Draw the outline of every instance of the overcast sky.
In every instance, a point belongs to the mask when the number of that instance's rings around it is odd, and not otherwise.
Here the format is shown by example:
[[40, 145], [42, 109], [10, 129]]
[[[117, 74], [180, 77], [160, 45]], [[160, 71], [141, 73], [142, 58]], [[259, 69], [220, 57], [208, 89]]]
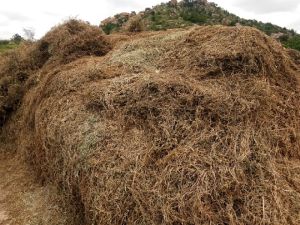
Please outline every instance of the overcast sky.
[[[99, 25], [100, 21], [119, 12], [139, 11], [162, 2], [168, 2], [165, 0], [8, 0], [1, 3], [0, 14], [0, 39], [5, 39], [9, 38], [16, 33], [23, 35], [23, 28], [30, 28], [35, 30], [36, 38], [40, 38], [53, 26], [71, 17], [74, 17], [88, 21], [92, 24]], [[294, 29], [300, 32], [300, 0], [215, 0], [214, 2], [225, 9], [244, 18], [260, 20], [264, 22], [271, 22], [278, 25]]]

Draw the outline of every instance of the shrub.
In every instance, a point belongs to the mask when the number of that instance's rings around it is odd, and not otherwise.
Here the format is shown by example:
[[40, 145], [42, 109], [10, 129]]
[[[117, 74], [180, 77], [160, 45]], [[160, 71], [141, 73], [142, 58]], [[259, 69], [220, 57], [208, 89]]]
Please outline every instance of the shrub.
[[119, 29], [119, 26], [116, 24], [112, 23], [108, 23], [102, 26], [101, 27], [106, 34], [110, 34], [114, 31]]
[[300, 35], [295, 35], [297, 36], [292, 37], [286, 41], [284, 42], [283, 42], [286, 47], [298, 50], [299, 52], [300, 50]]

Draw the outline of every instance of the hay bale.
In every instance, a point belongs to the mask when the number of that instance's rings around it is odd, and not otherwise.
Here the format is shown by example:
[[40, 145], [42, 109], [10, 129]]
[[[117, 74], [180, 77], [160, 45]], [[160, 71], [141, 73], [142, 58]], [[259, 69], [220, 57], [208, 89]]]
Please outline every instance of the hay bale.
[[20, 136], [20, 146], [27, 146], [25, 154], [41, 178], [64, 188], [66, 195], [76, 196], [78, 210], [83, 212], [86, 224], [300, 224], [300, 164], [300, 100], [295, 71], [290, 58], [279, 44], [255, 29], [215, 26], [198, 28], [185, 31], [169, 31], [123, 43], [103, 58], [84, 58], [62, 67], [44, 77], [36, 88], [27, 93], [22, 107], [23, 121]]

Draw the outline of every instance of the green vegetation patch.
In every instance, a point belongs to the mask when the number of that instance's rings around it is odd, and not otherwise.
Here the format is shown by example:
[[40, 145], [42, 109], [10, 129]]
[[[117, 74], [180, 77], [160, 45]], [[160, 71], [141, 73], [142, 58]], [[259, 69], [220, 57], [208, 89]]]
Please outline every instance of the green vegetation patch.
[[300, 35], [296, 35], [296, 36], [290, 38], [286, 41], [283, 42], [284, 46], [288, 48], [295, 49], [299, 51], [300, 51]]
[[2, 41], [0, 41], [0, 53], [2, 53], [15, 48], [19, 45], [16, 43], [4, 40]]

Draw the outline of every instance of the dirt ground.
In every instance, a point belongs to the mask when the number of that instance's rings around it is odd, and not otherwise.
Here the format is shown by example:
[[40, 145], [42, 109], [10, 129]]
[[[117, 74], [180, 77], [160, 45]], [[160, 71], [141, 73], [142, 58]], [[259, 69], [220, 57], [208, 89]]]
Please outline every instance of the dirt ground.
[[0, 225], [41, 225], [45, 224], [50, 225], [58, 225], [69, 224], [66, 211], [60, 207], [61, 206], [60, 197], [52, 186], [42, 186], [34, 180], [34, 176], [24, 162], [16, 157], [8, 158], [4, 159], [0, 159], [0, 176], [1, 180], [0, 185]]

